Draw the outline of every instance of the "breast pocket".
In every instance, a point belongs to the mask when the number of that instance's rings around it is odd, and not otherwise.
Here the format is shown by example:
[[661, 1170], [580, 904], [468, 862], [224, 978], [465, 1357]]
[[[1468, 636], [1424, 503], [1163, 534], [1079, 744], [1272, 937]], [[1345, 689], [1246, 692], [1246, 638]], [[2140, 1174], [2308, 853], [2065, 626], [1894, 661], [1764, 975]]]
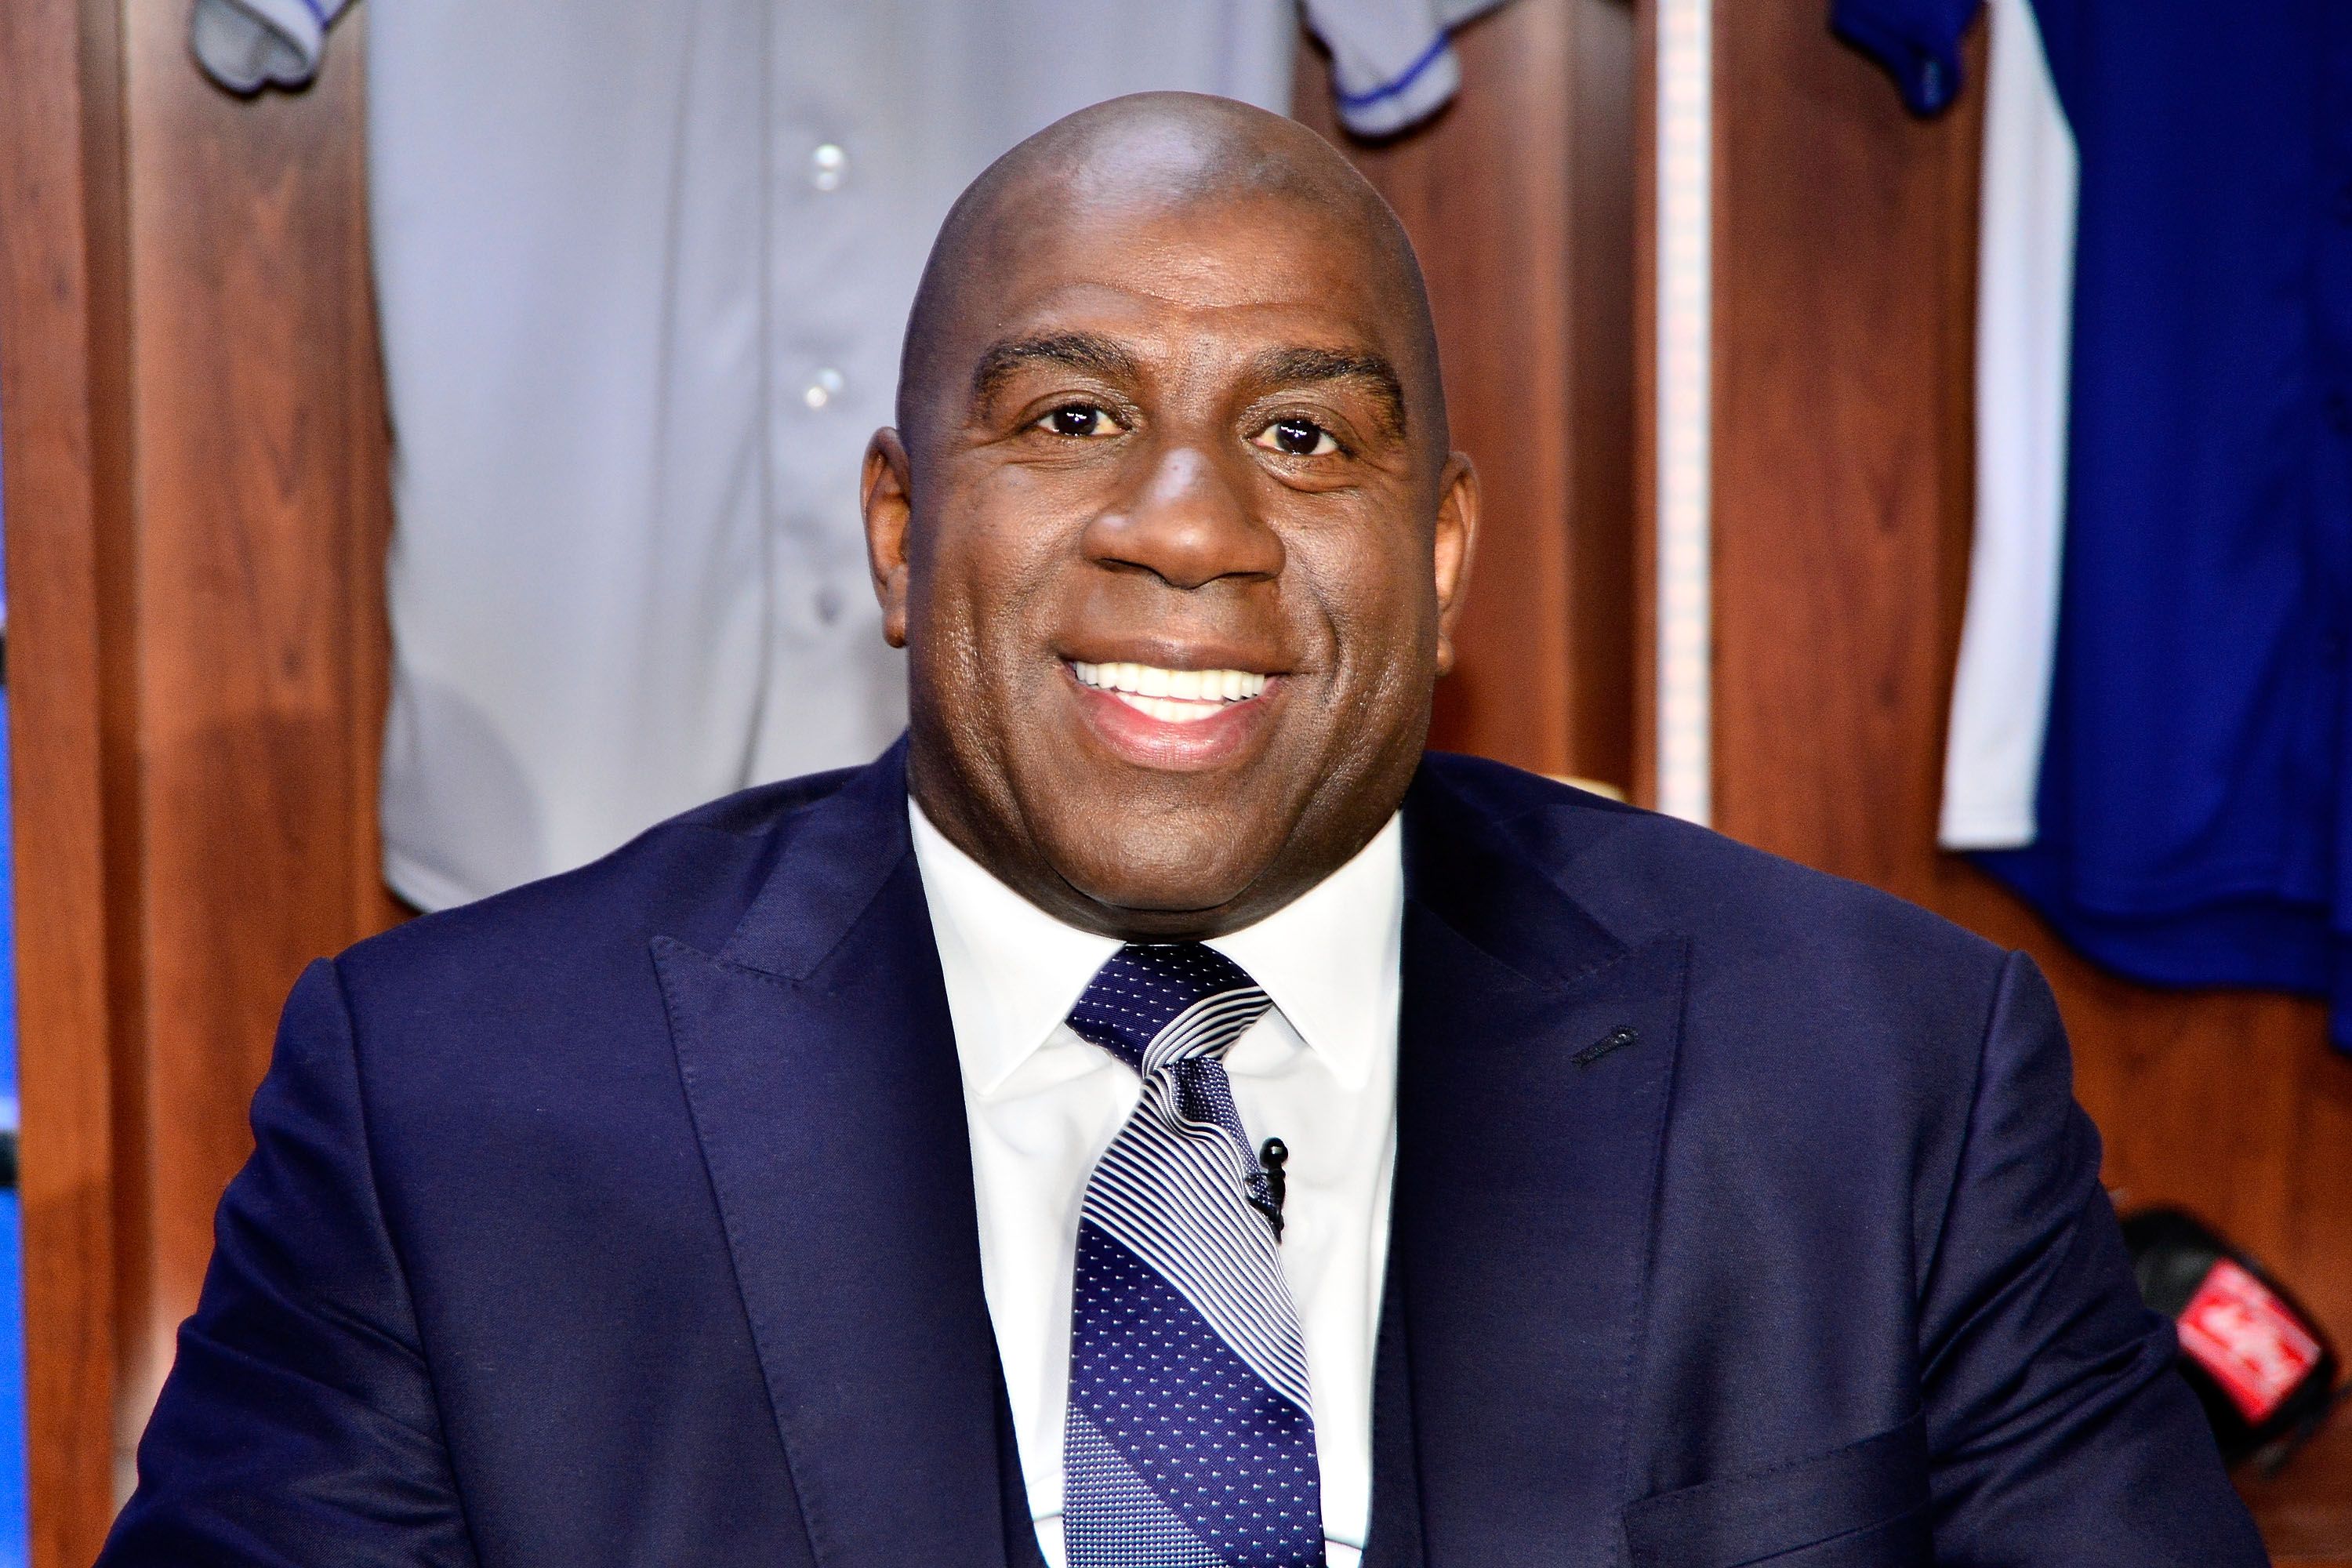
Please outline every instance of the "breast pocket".
[[1736, 1568], [1769, 1563], [1774, 1568], [1926, 1568], [1933, 1563], [1923, 1418], [1916, 1415], [1899, 1426], [1823, 1455], [1653, 1496], [1628, 1507], [1622, 1518], [1633, 1568]]

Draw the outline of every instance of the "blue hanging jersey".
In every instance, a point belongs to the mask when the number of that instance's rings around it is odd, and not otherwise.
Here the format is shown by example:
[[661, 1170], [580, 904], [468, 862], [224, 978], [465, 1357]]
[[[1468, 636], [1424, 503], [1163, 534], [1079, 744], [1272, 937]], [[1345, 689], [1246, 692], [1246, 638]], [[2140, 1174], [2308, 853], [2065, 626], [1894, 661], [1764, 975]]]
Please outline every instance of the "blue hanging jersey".
[[[2329, 995], [2336, 1044], [2352, 1049], [2352, 717], [2347, 707], [2347, 612], [2352, 612], [2352, 5], [2343, 0], [2275, 0], [2230, 6], [2178, 0], [2032, 0], [2053, 84], [2079, 152], [2063, 565], [2032, 843], [1980, 859], [2095, 960], [2156, 984], [2256, 985]], [[1837, 0], [1835, 26], [1887, 64], [1915, 110], [1940, 110], [1958, 89], [1958, 43], [1978, 0]]]

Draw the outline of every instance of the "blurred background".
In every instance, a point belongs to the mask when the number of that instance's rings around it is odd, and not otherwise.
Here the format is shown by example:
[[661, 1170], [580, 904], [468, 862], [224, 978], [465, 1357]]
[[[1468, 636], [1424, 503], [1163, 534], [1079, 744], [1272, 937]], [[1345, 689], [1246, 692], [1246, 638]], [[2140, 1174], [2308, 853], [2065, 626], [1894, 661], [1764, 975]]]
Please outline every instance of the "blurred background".
[[2347, 797], [2347, 614], [2352, 601], [2352, 13], [2331, 0], [2283, 0], [2221, 26], [2182, 3], [1979, 0], [895, 0], [850, 7], [754, 0], [7, 0], [0, 11], [0, 525], [5, 532], [8, 962], [0, 971], [0, 1116], [11, 1176], [21, 1059], [23, 1209], [0, 1202], [0, 1561], [67, 1568], [94, 1557], [209, 1251], [212, 1206], [249, 1148], [245, 1110], [301, 965], [404, 918], [583, 862], [677, 809], [763, 779], [866, 760], [899, 728], [903, 677], [878, 636], [856, 533], [857, 458], [889, 411], [903, 313], [932, 230], [960, 186], [1014, 140], [1087, 101], [1150, 87], [1223, 92], [1294, 114], [1338, 143], [1398, 208], [1430, 278], [1456, 437], [1480, 466], [1489, 510], [1457, 673], [1443, 685], [1434, 743], [1591, 783], [1921, 903], [2040, 961], [2059, 993], [2118, 1206], [2137, 1215], [2144, 1290], [2180, 1321], [2189, 1365], [2281, 1563], [2352, 1565], [2352, 1420], [2325, 1420], [2352, 1312], [2352, 1089]]

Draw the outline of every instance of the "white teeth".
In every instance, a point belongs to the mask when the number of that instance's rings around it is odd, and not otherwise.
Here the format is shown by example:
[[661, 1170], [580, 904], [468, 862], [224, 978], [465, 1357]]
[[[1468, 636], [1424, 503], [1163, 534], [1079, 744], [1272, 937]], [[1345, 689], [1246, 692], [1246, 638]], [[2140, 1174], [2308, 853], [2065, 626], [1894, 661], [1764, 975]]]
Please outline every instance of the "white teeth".
[[1222, 704], [1140, 696], [1117, 691], [1118, 700], [1156, 719], [1179, 724], [1199, 721], [1213, 716], [1221, 710]]
[[1262, 673], [1234, 669], [1178, 669], [1124, 662], [1090, 663], [1072, 660], [1070, 667], [1081, 684], [1112, 692], [1131, 707], [1162, 721], [1180, 723], [1197, 721], [1215, 715], [1226, 703], [1255, 698], [1265, 693], [1269, 678]]

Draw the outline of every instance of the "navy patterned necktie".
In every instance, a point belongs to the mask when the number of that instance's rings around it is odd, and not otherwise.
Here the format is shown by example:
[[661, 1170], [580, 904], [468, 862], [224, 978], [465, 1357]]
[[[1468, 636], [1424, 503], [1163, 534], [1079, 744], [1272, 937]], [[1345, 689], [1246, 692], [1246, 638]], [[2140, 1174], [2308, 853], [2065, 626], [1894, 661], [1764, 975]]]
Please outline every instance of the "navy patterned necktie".
[[1269, 997], [1235, 964], [1201, 943], [1127, 944], [1099, 970], [1067, 1020], [1076, 1033], [1117, 1055], [1141, 1076], [1140, 1100], [1096, 1167], [1084, 1194], [1077, 1246], [1065, 1459], [1065, 1542], [1070, 1568], [1319, 1568], [1325, 1563], [1318, 1468], [1301, 1329], [1281, 1269], [1266, 1177], [1243, 1128], [1219, 1058], [1270, 1006]]

